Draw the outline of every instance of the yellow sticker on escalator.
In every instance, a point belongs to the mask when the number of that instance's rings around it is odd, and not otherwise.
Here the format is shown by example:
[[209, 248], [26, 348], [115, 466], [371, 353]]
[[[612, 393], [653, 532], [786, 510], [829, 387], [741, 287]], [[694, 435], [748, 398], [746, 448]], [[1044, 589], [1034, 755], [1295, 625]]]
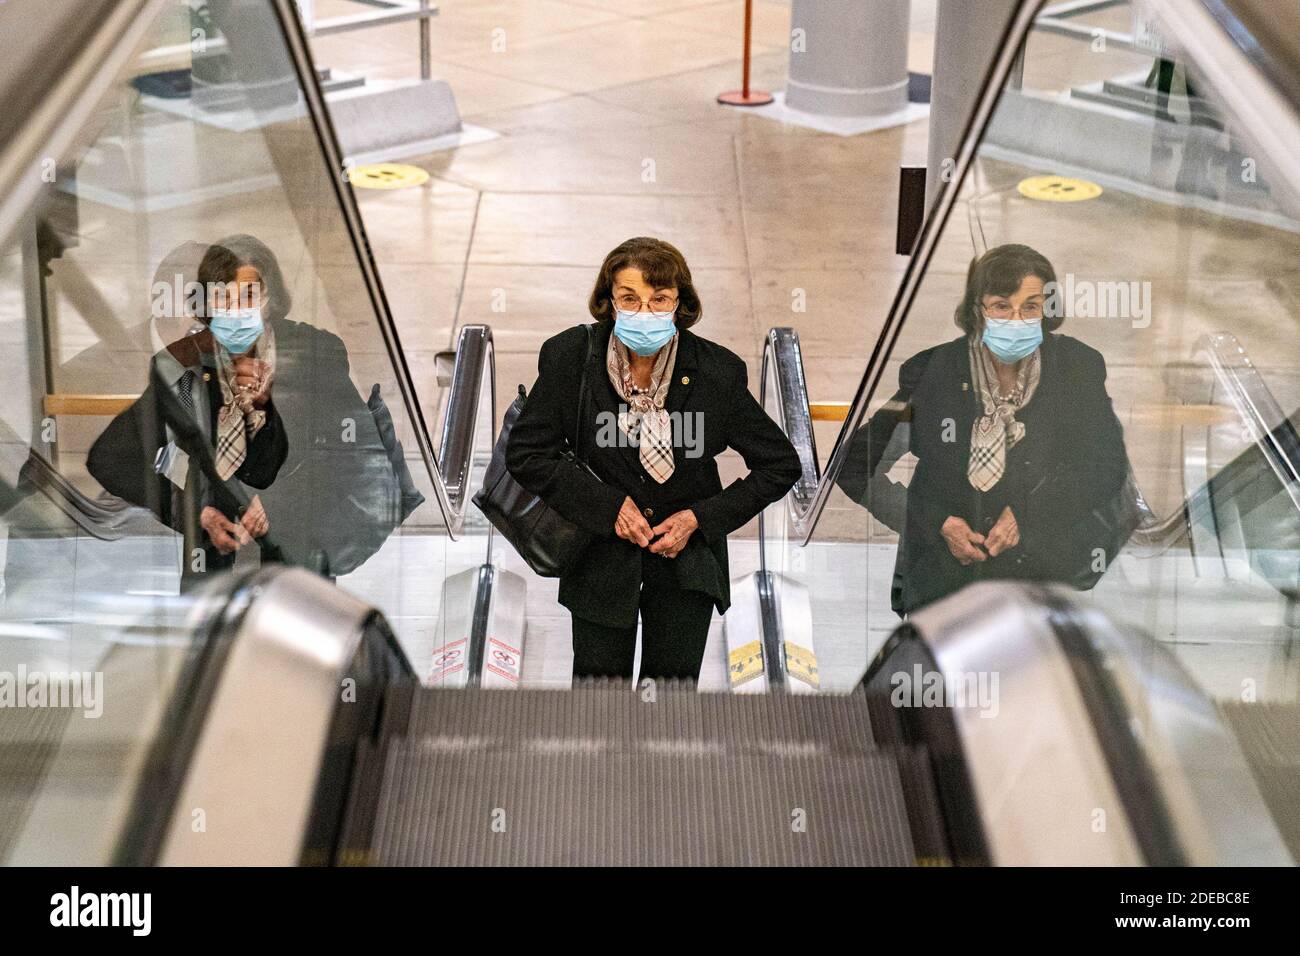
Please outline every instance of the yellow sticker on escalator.
[[809, 649], [788, 641], [784, 643], [786, 665], [786, 671], [789, 677], [797, 679], [814, 688], [819, 688], [819, 672], [817, 660], [814, 653]]
[[730, 682], [733, 687], [743, 684], [763, 674], [763, 661], [760, 641], [755, 640], [729, 652], [729, 672]]

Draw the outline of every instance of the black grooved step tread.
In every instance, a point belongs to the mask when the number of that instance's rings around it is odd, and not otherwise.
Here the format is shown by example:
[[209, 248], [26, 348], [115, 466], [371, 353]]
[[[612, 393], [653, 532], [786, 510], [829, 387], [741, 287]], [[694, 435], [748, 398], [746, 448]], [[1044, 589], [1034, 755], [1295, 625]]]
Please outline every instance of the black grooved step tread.
[[370, 862], [381, 865], [913, 865], [914, 855], [897, 769], [890, 755], [779, 756], [759, 754], [698, 754], [573, 750], [479, 752], [410, 741], [391, 747]]
[[650, 692], [623, 682], [596, 682], [569, 691], [462, 691], [419, 689], [413, 695], [406, 738], [390, 740], [367, 863], [387, 865], [912, 865], [916, 854], [895, 755], [874, 748], [865, 696], [699, 694], [689, 685], [660, 684]]

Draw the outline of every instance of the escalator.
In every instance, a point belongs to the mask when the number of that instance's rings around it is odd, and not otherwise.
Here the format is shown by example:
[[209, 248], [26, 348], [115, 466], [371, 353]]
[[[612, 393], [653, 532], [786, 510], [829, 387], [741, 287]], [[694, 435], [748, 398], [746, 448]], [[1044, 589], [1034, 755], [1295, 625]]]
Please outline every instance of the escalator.
[[[4, 606], [0, 610], [0, 662], [25, 688], [69, 689], [66, 703], [0, 709], [0, 861], [9, 864], [228, 865], [1281, 865], [1300, 861], [1300, 696], [1295, 659], [1300, 478], [1290, 335], [1257, 323], [1211, 340], [1183, 282], [1160, 338], [1078, 323], [1107, 356], [1144, 521], [1089, 596], [1049, 583], [980, 582], [900, 620], [888, 607], [897, 541], [878, 501], [849, 497], [838, 480], [854, 435], [888, 399], [902, 359], [953, 334], [948, 322], [966, 259], [997, 241], [1041, 241], [1097, 214], [1031, 204], [1017, 186], [1043, 159], [985, 139], [1005, 105], [1033, 97], [1035, 3], [1026, 3], [1007, 31], [949, 182], [933, 208], [851, 402], [819, 419], [795, 330], [773, 329], [765, 342], [762, 400], [802, 455], [803, 478], [762, 516], [755, 563], [724, 622], [729, 693], [671, 684], [606, 682], [554, 692], [525, 679], [529, 579], [507, 569], [493, 532], [471, 508], [498, 426], [491, 329], [466, 325], [441, 352], [404, 347], [355, 197], [336, 174], [342, 162], [301, 28], [287, 3], [212, 5], [230, 49], [229, 74], [249, 107], [239, 123], [138, 108], [124, 119], [109, 91], [130, 82], [139, 52], [175, 48], [158, 26], [165, 3], [129, 3], [135, 16], [101, 20], [95, 49], [119, 52], [83, 66], [81, 87], [60, 92], [79, 112], [33, 114], [33, 138], [2, 144], [0, 173], [24, 168], [28, 143], [46, 142], [73, 183], [23, 184], [0, 210], [1, 278], [20, 307], [0, 315], [16, 361], [3, 409]], [[306, 486], [316, 510], [286, 511], [269, 490], [270, 540], [220, 573], [193, 575], [186, 531], [101, 494], [87, 456], [106, 421], [82, 414], [49, 429], [50, 409], [136, 401], [153, 347], [127, 348], [135, 327], [120, 314], [104, 382], [67, 357], [84, 331], [69, 317], [106, 254], [94, 227], [69, 231], [54, 257], [36, 236], [72, 200], [80, 217], [132, 232], [140, 276], [180, 237], [234, 233], [254, 209], [271, 210], [282, 226], [265, 239], [293, 269], [294, 318], [327, 331], [345, 352], [344, 375], [329, 388], [286, 371], [278, 383], [296, 446], [285, 476], [310, 475], [322, 461], [400, 486], [404, 466], [421, 501], [396, 519], [362, 487]], [[1247, 58], [1284, 38], [1206, 27], [1235, 4], [1163, 3], [1164, 56], [1184, 57], [1233, 136], [1257, 134], [1243, 103], [1265, 94], [1289, 103], [1258, 148], [1264, 190], [1246, 208], [1208, 207], [1105, 173], [1106, 216], [1148, 216], [1233, 284], [1248, 287], [1260, 266], [1233, 238], [1251, 229], [1260, 244], [1289, 242], [1300, 175], [1286, 137], [1299, 130], [1290, 89]], [[277, 539], [332, 541], [330, 506], [346, 500], [387, 530], [358, 562], [260, 559]], [[216, 191], [192, 194], [114, 159], [189, 136], [212, 148]], [[348, 409], [369, 394], [387, 396], [387, 414], [340, 444], [310, 417], [346, 377]], [[1189, 361], [1209, 387], [1187, 390]]]

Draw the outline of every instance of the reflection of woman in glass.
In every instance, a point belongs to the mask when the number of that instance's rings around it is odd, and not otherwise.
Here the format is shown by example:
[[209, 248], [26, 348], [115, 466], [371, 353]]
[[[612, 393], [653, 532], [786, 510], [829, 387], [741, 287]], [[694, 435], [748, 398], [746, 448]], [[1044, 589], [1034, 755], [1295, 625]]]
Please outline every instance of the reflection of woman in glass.
[[[1054, 295], [1056, 274], [1047, 259], [1025, 245], [1002, 245], [973, 260], [955, 318], [964, 335], [916, 354], [901, 365], [898, 391], [855, 436], [837, 484], [901, 536], [892, 597], [895, 611], [907, 614], [978, 579], [1003, 578], [1066, 582], [1087, 587], [1113, 556], [1122, 534], [1107, 520], [1108, 506], [1123, 496], [1128, 467], [1121, 429], [1105, 387], [1106, 369], [1102, 355], [1076, 339], [1056, 332], [1064, 320]], [[918, 460], [910, 483], [905, 488], [886, 473], [906, 450]]]
[[[147, 491], [157, 486], [167, 490], [166, 474], [180, 487], [188, 483], [186, 466], [191, 458], [211, 459], [199, 519], [208, 555], [203, 571], [230, 566], [237, 551], [256, 544], [263, 559], [294, 563], [333, 577], [349, 572], [369, 558], [420, 499], [418, 491], [407, 494], [388, 447], [401, 448], [380, 424], [391, 420], [373, 392], [371, 404], [363, 400], [351, 378], [349, 356], [342, 340], [331, 332], [290, 318], [293, 300], [275, 256], [265, 244], [249, 235], [234, 235], [204, 248], [196, 269], [203, 307], [198, 334], [184, 335], [193, 317], [177, 326], [167, 352], [196, 369], [208, 392], [183, 387], [179, 401], [192, 408], [197, 393], [200, 419], [208, 420], [206, 456], [193, 444], [179, 467], [160, 445], [168, 440], [159, 427], [145, 428], [154, 418], [154, 388], [110, 424], [92, 448], [87, 469], [112, 493], [165, 515], [137, 485], [143, 474]], [[165, 382], [180, 381], [184, 368], [156, 360], [154, 366], [179, 369]], [[176, 413], [169, 425], [174, 431], [186, 416]], [[275, 436], [274, 455], [260, 451]]]
[[274, 355], [274, 400], [288, 437], [289, 453], [273, 484], [259, 493], [272, 539], [280, 559], [334, 577], [353, 571], [379, 548], [406, 513], [402, 491], [377, 420], [351, 379], [349, 355], [341, 338], [327, 330], [289, 318], [293, 301], [275, 256], [265, 244], [250, 235], [234, 235], [211, 245], [200, 264], [198, 279], [205, 289], [235, 284], [241, 289], [251, 285], [259, 291], [260, 309], [237, 312], [219, 334], [212, 318], [213, 333], [227, 338], [226, 348]]

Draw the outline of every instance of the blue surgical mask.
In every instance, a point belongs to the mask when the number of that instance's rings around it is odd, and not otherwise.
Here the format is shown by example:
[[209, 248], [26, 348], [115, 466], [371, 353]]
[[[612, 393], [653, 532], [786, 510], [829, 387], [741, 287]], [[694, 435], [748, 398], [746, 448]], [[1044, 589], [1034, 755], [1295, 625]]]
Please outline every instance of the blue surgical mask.
[[261, 309], [257, 307], [227, 310], [217, 309], [212, 310], [208, 326], [217, 342], [234, 355], [240, 355], [248, 351], [262, 334], [263, 324]]
[[675, 311], [666, 314], [629, 312], [617, 309], [614, 333], [622, 343], [637, 354], [643, 357], [653, 355], [669, 342], [676, 333], [675, 319]]
[[983, 343], [997, 359], [1006, 364], [1012, 364], [1032, 354], [1043, 342], [1042, 320], [995, 319], [986, 317], [982, 339]]

